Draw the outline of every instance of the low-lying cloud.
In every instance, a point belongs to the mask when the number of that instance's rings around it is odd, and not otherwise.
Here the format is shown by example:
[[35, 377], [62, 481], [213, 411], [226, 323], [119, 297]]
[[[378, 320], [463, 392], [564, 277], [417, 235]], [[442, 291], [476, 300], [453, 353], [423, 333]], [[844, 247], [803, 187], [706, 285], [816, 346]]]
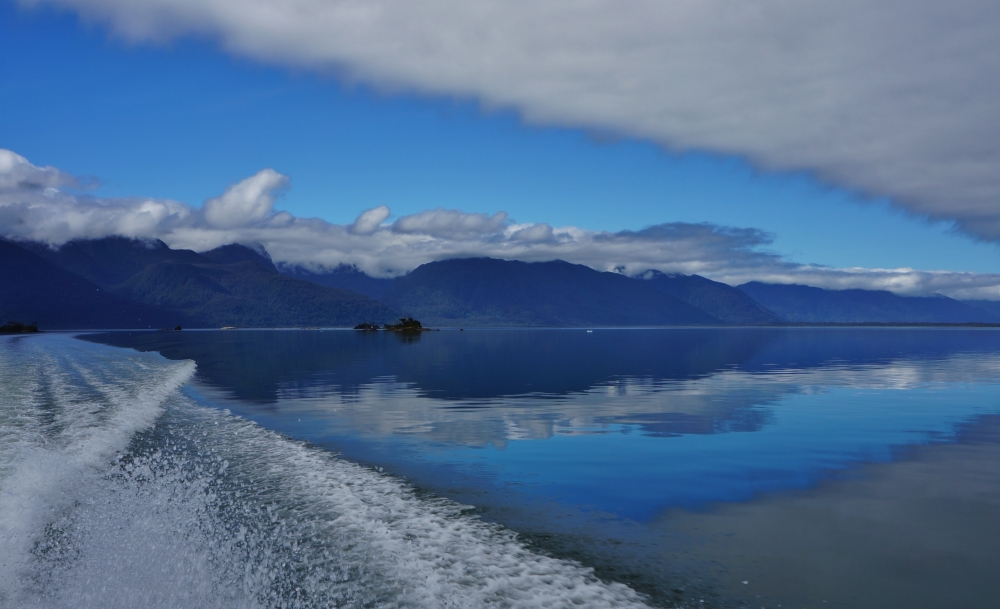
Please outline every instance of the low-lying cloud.
[[422, 0], [19, 0], [25, 6], [44, 4], [68, 7], [134, 41], [163, 41], [189, 33], [214, 38], [229, 52], [269, 62], [329, 71], [381, 87], [479, 99], [486, 108], [512, 108], [531, 123], [577, 127], [652, 140], [671, 150], [695, 150], [740, 155], [765, 170], [808, 171], [827, 182], [867, 195], [884, 196], [912, 214], [949, 222], [977, 239], [1000, 240], [1000, 48], [1000, 4], [993, 0], [747, 0], [594, 0], [590, 1]]
[[483, 256], [530, 261], [561, 259], [598, 269], [634, 275], [651, 268], [670, 273], [699, 274], [734, 285], [753, 280], [781, 283], [799, 283], [836, 289], [854, 288], [885, 289], [908, 295], [944, 294], [959, 298], [1000, 299], [1000, 275], [905, 269], [839, 269], [794, 263], [771, 251], [772, 235], [758, 229], [721, 226], [707, 223], [664, 223], [636, 231], [595, 231], [537, 223], [517, 223], [501, 211], [492, 214], [436, 209], [390, 220], [390, 210], [386, 205], [363, 211], [353, 223], [339, 226], [317, 218], [299, 218], [286, 211], [274, 211], [274, 202], [289, 185], [288, 177], [267, 168], [226, 189], [220, 196], [206, 201], [202, 209], [175, 201], [145, 198], [105, 198], [76, 193], [81, 181], [53, 167], [39, 167], [11, 151], [0, 149], [0, 237], [43, 242], [56, 247], [74, 239], [91, 239], [114, 235], [145, 239], [161, 239], [172, 247], [203, 251], [230, 243], [264, 246], [278, 265], [297, 266], [319, 272], [343, 265], [355, 266], [372, 276], [394, 276], [408, 272], [423, 263], [457, 257]]
[[0, 149], [0, 194], [8, 192], [23, 191], [42, 191], [48, 188], [71, 187], [79, 187], [80, 185], [75, 177], [50, 166], [44, 167], [35, 166], [23, 157], [9, 150]]
[[456, 210], [449, 210], [438, 208], [399, 218], [392, 225], [393, 232], [400, 234], [421, 235], [450, 240], [481, 239], [501, 235], [508, 223], [507, 212], [497, 212], [491, 216], [485, 213], [469, 213]]

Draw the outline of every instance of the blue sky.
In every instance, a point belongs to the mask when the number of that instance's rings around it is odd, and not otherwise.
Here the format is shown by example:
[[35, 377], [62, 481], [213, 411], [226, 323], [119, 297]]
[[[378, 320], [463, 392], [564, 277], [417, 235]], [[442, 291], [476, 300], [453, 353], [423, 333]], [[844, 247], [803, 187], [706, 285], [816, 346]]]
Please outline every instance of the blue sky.
[[845, 188], [821, 183], [803, 171], [756, 171], [751, 157], [708, 152], [670, 153], [653, 138], [623, 137], [607, 129], [524, 123], [518, 109], [484, 110], [477, 96], [420, 92], [347, 77], [335, 66], [316, 69], [226, 52], [212, 37], [181, 35], [165, 42], [127, 41], [102, 22], [82, 21], [76, 13], [43, 7], [28, 9], [0, 0], [0, 146], [27, 158], [32, 163], [102, 180], [97, 197], [151, 197], [177, 200], [196, 207], [264, 167], [289, 176], [291, 188], [278, 198], [275, 209], [347, 225], [364, 210], [387, 204], [394, 218], [440, 207], [468, 212], [506, 212], [519, 223], [537, 222], [600, 231], [636, 230], [661, 223], [686, 222], [761, 229], [774, 235], [774, 242], [758, 247], [794, 262], [838, 267], [897, 268], [1000, 273], [997, 246], [956, 230], [947, 218], [932, 223], [881, 198], [864, 199]]

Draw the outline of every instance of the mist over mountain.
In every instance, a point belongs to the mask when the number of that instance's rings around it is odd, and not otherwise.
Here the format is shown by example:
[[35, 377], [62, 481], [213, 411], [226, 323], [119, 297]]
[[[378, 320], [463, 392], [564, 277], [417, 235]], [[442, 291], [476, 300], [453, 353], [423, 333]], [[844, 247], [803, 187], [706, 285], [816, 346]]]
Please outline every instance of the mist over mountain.
[[750, 282], [737, 287], [788, 322], [833, 323], [969, 323], [977, 322], [992, 323], [1000, 322], [1000, 317], [984, 310], [944, 296], [922, 297], [904, 297], [885, 291], [851, 289], [847, 290], [829, 290], [802, 285]]

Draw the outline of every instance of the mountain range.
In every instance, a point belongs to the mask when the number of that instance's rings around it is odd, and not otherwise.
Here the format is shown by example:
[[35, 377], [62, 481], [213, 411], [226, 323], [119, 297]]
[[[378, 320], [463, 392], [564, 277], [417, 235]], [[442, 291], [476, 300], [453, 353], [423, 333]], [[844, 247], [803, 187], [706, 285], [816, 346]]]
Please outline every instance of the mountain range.
[[1000, 317], [981, 308], [943, 296], [915, 297], [900, 296], [887, 291], [851, 289], [843, 290], [828, 290], [802, 285], [769, 284], [758, 282], [751, 282], [738, 286], [741, 290], [788, 322], [825, 323], [972, 323], [976, 322], [995, 323], [1000, 322]]
[[648, 282], [638, 281], [617, 273], [599, 272], [586, 266], [560, 261], [530, 263], [483, 258], [467, 258], [446, 260], [423, 265], [395, 280], [382, 298], [390, 306], [434, 325], [592, 326], [701, 325], [720, 324], [720, 320], [695, 306], [655, 288]]
[[118, 296], [79, 276], [55, 265], [15, 244], [0, 239], [0, 323], [6, 321], [37, 322], [41, 328], [135, 328], [158, 327], [188, 324], [192, 321], [187, 315], [173, 314]]
[[324, 287], [280, 274], [266, 253], [239, 245], [229, 245], [203, 253], [172, 249], [161, 242], [112, 237], [96, 240], [72, 241], [55, 250], [44, 244], [3, 242], [0, 251], [0, 317], [37, 322], [44, 328], [132, 328], [240, 326], [244, 327], [333, 326], [355, 325], [360, 320], [391, 321], [399, 314], [379, 301], [352, 291]]
[[[355, 268], [343, 265], [319, 274], [298, 267], [280, 268], [283, 273], [322, 285], [352, 290], [383, 300], [393, 307], [435, 324], [495, 325], [646, 325], [689, 323], [754, 324], [780, 323], [782, 319], [736, 288], [695, 275], [665, 274], [652, 269], [638, 276], [639, 282], [623, 282], [624, 276], [616, 273], [601, 273], [590, 268], [559, 261], [528, 263], [481, 258], [467, 258], [428, 263], [399, 279], [372, 278]], [[685, 304], [707, 314], [711, 319], [692, 313]]]
[[695, 275], [667, 274], [651, 270], [632, 277], [560, 261], [526, 263], [485, 258], [464, 258], [430, 262], [396, 278], [373, 278], [348, 265], [321, 272], [275, 264], [263, 248], [232, 244], [201, 253], [168, 247], [164, 242], [113, 238], [72, 241], [56, 249], [40, 243], [0, 241], [0, 320], [36, 322], [43, 328], [96, 328], [352, 326], [361, 322], [385, 323], [407, 314], [433, 326], [563, 326], [760, 325], [792, 323], [1000, 323], [1000, 303], [989, 301], [962, 302], [945, 297], [904, 297], [880, 290], [827, 290], [806, 286], [752, 282], [735, 287]]

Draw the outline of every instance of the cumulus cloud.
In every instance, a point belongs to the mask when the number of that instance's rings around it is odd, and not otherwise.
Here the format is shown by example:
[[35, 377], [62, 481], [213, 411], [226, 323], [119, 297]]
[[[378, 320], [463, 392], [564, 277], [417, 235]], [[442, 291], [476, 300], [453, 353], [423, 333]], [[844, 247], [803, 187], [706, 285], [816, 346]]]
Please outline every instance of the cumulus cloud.
[[77, 195], [66, 192], [58, 187], [78, 187], [81, 181], [53, 167], [42, 167], [31, 164], [27, 159], [9, 150], [0, 149], [0, 235], [55, 244], [78, 238], [97, 238], [113, 234], [141, 238], [161, 234], [182, 225], [190, 218], [192, 211], [189, 206], [174, 201], [137, 198], [111, 199]]
[[350, 231], [355, 234], [364, 235], [369, 235], [375, 232], [380, 226], [390, 215], [390, 211], [387, 206], [383, 205], [372, 209], [367, 210], [358, 216], [358, 217], [351, 226]]
[[213, 227], [226, 229], [251, 225], [262, 220], [272, 212], [276, 195], [289, 186], [289, 178], [271, 169], [265, 169], [231, 186], [220, 196], [206, 201], [203, 210], [205, 220]]
[[547, 224], [543, 223], [536, 223], [527, 225], [511, 227], [510, 238], [515, 241], [521, 241], [538, 243], [543, 242], [549, 242], [554, 240], [555, 236], [553, 228]]
[[230, 243], [262, 245], [277, 264], [321, 271], [343, 265], [355, 266], [373, 276], [402, 275], [423, 263], [457, 257], [482, 256], [529, 261], [565, 260], [601, 270], [635, 275], [651, 268], [670, 273], [699, 274], [734, 285], [752, 280], [804, 284], [837, 289], [851, 288], [884, 289], [911, 295], [942, 293], [956, 297], [1000, 299], [1000, 275], [893, 269], [839, 269], [794, 263], [768, 250], [773, 236], [757, 229], [719, 226], [707, 223], [665, 223], [637, 231], [595, 231], [537, 223], [517, 224], [502, 211], [493, 214], [434, 209], [386, 223], [391, 211], [384, 206], [366, 210], [352, 224], [338, 225], [315, 218], [299, 218], [286, 211], [273, 211], [274, 196], [289, 184], [287, 177], [267, 169], [230, 187], [199, 209], [176, 201], [141, 198], [110, 199], [71, 193], [21, 176], [58, 176], [59, 183], [74, 183], [58, 169], [38, 167], [8, 151], [0, 150], [0, 158], [18, 158], [19, 162], [0, 165], [0, 184], [7, 185], [0, 189], [0, 237], [38, 241], [57, 246], [74, 239], [98, 238], [110, 235], [162, 240], [172, 247], [203, 251]]
[[422, 235], [446, 239], [465, 239], [491, 236], [500, 234], [508, 222], [507, 213], [497, 212], [491, 216], [485, 213], [468, 213], [456, 210], [447, 210], [439, 208], [399, 218], [392, 226], [393, 231], [400, 234]]
[[213, 37], [230, 52], [267, 61], [337, 72], [377, 86], [475, 98], [488, 107], [513, 108], [532, 123], [576, 126], [653, 140], [672, 150], [699, 150], [744, 156], [763, 170], [810, 171], [825, 181], [866, 194], [886, 196], [913, 214], [948, 221], [976, 238], [1000, 240], [1000, 57], [1000, 3], [990, 0], [799, 0], [630, 0], [511, 2], [504, 0], [365, 0], [19, 0], [24, 5], [50, 4], [71, 8], [134, 41], [159, 41], [191, 33]]
[[79, 186], [78, 181], [74, 177], [51, 166], [39, 167], [32, 164], [24, 157], [6, 149], [0, 149], [0, 193], [16, 191], [40, 191], [48, 188], [71, 187]]

